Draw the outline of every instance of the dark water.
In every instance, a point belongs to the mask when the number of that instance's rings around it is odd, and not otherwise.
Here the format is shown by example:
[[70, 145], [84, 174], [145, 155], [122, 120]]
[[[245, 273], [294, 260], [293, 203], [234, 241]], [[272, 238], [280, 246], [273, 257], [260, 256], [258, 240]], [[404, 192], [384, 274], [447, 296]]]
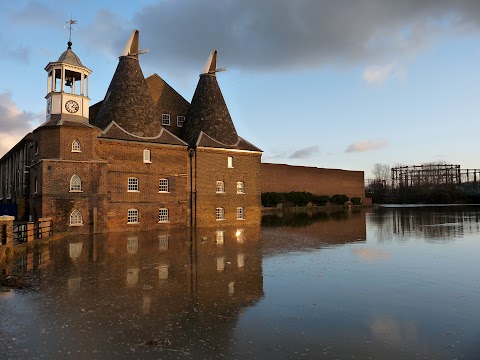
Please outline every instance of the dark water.
[[471, 207], [382, 208], [370, 211], [272, 215], [263, 217], [262, 227], [238, 229], [201, 229], [192, 234], [185, 230], [160, 233], [111, 234], [105, 237], [65, 239], [17, 256], [4, 271], [11, 273], [27, 273], [35, 286], [31, 289], [0, 292], [0, 358], [29, 359], [121, 359], [125, 358], [238, 359], [480, 359], [480, 208]]

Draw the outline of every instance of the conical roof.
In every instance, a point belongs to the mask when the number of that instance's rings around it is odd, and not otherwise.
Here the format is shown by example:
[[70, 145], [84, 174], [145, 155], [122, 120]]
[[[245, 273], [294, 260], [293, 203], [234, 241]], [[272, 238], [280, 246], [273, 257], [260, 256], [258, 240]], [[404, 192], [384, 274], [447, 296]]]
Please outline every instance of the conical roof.
[[126, 131], [137, 136], [150, 137], [158, 135], [161, 130], [161, 122], [155, 115], [155, 110], [154, 105], [149, 93], [147, 84], [142, 72], [138, 59], [138, 31], [135, 31], [135, 36], [129, 40], [131, 47], [137, 47], [137, 49], [131, 49], [127, 54], [120, 57], [118, 65], [100, 109], [96, 117], [94, 124], [99, 128], [104, 129], [113, 121], [119, 126]]
[[67, 50], [63, 52], [60, 56], [58, 60], [58, 62], [60, 62], [76, 66], [84, 67], [79, 58], [71, 49], [72, 42], [68, 42], [68, 46]]
[[185, 119], [183, 137], [190, 145], [195, 146], [202, 131], [204, 133], [214, 140], [225, 145], [233, 145], [237, 144], [239, 138], [219, 86], [215, 75], [216, 57], [217, 52], [215, 50], [210, 56], [204, 69], [204, 73], [200, 75], [198, 83]]

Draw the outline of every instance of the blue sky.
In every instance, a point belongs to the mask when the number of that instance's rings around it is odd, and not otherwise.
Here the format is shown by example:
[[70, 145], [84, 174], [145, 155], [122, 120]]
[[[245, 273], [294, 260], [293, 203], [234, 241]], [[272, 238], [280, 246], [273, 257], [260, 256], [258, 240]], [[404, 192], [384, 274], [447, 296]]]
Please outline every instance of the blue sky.
[[480, 168], [480, 161], [476, 155], [480, 131], [478, 94], [480, 89], [480, 2], [476, 0], [451, 1], [381, 0], [348, 1], [308, 0], [177, 0], [121, 2], [117, 1], [66, 0], [32, 1], [18, 0], [0, 3], [0, 45], [2, 49], [0, 92], [0, 157], [30, 130], [43, 122], [45, 116], [46, 64], [57, 59], [66, 48], [68, 33], [63, 27], [71, 14], [78, 23], [72, 37], [74, 51], [93, 72], [90, 84], [92, 104], [102, 100], [116, 67], [120, 53], [131, 31], [136, 28], [140, 30], [140, 46], [151, 50], [140, 59], [145, 77], [157, 72], [190, 102], [203, 64], [212, 49], [219, 50], [218, 66], [229, 68], [217, 77], [239, 134], [264, 150], [263, 161], [320, 167], [363, 170], [369, 178], [374, 163], [409, 165], [440, 161], [458, 164], [465, 168]]

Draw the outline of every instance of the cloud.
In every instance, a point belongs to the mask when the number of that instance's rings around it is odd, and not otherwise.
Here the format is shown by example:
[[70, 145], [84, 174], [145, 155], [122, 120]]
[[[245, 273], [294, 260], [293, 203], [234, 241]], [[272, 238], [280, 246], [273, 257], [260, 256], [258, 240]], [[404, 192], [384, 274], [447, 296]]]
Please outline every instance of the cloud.
[[365, 141], [360, 141], [349, 145], [345, 152], [361, 152], [378, 149], [386, 147], [389, 144], [384, 140], [373, 141], [371, 140], [367, 140]]
[[376, 65], [374, 66], [370, 66], [365, 69], [363, 73], [363, 79], [369, 84], [383, 84], [387, 80], [398, 78], [403, 78], [405, 75], [405, 69], [399, 65], [393, 64], [387, 64], [389, 65], [381, 66]]
[[24, 64], [28, 64], [30, 59], [30, 51], [27, 47], [21, 46], [15, 46], [17, 47], [12, 46], [12, 41], [8, 41], [8, 40], [4, 34], [0, 33], [0, 48], [2, 48], [2, 55], [8, 59], [14, 60], [15, 62], [19, 62]]
[[35, 122], [39, 120], [41, 114], [34, 114], [29, 112], [21, 111], [13, 101], [10, 94], [6, 93], [0, 93], [0, 156], [2, 156], [29, 132], [33, 129]]
[[10, 16], [11, 21], [17, 25], [43, 25], [52, 26], [52, 24], [58, 24], [59, 19], [63, 19], [61, 13], [57, 11], [54, 7], [51, 8], [37, 1], [29, 1], [24, 7], [19, 10], [13, 12]]
[[358, 249], [353, 250], [353, 253], [360, 258], [360, 259], [369, 261], [372, 260], [387, 260], [391, 258], [391, 253], [390, 253], [386, 251], [375, 249], [362, 248], [358, 248]]
[[314, 155], [319, 153], [319, 146], [317, 145], [313, 145], [293, 152], [289, 157], [289, 158], [294, 159], [304, 159], [312, 157]]
[[[161, 1], [144, 7], [132, 18], [132, 22], [141, 30], [141, 45], [152, 50], [142, 61], [168, 68], [169, 66], [201, 68], [210, 51], [215, 48], [219, 50], [219, 62], [222, 66], [260, 70], [317, 68], [327, 64], [339, 65], [384, 62], [393, 57], [400, 59], [417, 51], [446, 34], [458, 34], [477, 33], [480, 28], [480, 0], [453, 1], [449, 0], [422, 1], [414, 0], [366, 0], [362, 1], [298, 0], [230, 0], [219, 3], [213, 0], [183, 0], [179, 1]], [[121, 34], [121, 43], [125, 42], [124, 34], [110, 31], [106, 37], [97, 37], [112, 44], [118, 41]]]

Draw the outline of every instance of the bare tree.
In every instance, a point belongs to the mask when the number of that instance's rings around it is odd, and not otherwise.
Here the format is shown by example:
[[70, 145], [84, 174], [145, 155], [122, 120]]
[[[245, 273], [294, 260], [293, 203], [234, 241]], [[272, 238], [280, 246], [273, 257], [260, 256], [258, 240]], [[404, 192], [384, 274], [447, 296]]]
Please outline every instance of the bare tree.
[[375, 181], [380, 182], [384, 182], [386, 186], [390, 185], [391, 181], [391, 167], [387, 164], [375, 163], [373, 166], [372, 173], [374, 176]]

